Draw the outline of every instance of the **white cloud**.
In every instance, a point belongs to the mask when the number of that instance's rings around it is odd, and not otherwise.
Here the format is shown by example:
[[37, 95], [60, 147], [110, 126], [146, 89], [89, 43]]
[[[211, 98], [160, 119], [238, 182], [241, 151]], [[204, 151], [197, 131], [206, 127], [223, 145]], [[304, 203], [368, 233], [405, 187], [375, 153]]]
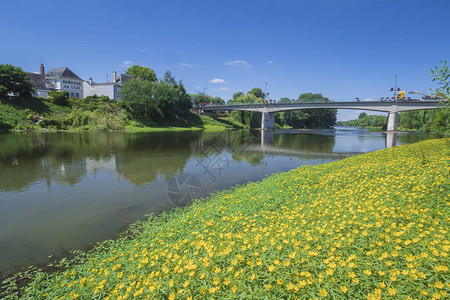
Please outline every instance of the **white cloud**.
[[217, 90], [223, 91], [227, 91], [231, 89], [227, 87], [222, 87]]
[[236, 61], [226, 62], [225, 65], [234, 66], [245, 66], [249, 68], [251, 67], [246, 61], [242, 60], [234, 60]]
[[159, 53], [145, 49], [141, 48], [137, 50], [140, 52], [142, 52], [148, 54], [158, 55]]
[[225, 84], [227, 83], [224, 79], [216, 78], [211, 80], [208, 82], [216, 84], [221, 83]]
[[271, 64], [274, 62], [271, 60], [270, 60], [266, 63]]
[[178, 63], [178, 66], [181, 68], [192, 68], [193, 66], [193, 65], [185, 63]]
[[126, 60], [122, 62], [125, 67], [127, 68], [131, 66], [132, 64], [133, 66], [133, 62], [129, 60]]
[[205, 68], [205, 66], [200, 65], [196, 65], [185, 63], [180, 62], [176, 64], [180, 67], [178, 68]]

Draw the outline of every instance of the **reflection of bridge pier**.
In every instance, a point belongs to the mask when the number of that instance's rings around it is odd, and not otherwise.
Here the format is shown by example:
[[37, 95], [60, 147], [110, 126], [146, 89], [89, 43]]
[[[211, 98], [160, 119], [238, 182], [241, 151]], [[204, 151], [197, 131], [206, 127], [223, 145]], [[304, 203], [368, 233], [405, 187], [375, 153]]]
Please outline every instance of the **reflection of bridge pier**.
[[270, 145], [273, 145], [274, 143], [274, 130], [261, 130], [261, 147], [264, 148]]
[[386, 135], [386, 145], [385, 143], [386, 148], [394, 147], [396, 146], [397, 134], [398, 133], [391, 132], [387, 132]]

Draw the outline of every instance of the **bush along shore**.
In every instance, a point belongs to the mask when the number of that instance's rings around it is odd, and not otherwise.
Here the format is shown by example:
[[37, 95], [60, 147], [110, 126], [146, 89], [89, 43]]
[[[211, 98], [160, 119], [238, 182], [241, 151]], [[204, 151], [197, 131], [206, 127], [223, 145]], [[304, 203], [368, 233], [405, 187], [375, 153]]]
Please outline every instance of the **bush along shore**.
[[191, 206], [145, 221], [135, 236], [106, 242], [89, 254], [77, 257], [76, 262], [63, 271], [51, 274], [37, 273], [28, 285], [16, 291], [11, 281], [3, 298], [46, 299], [194, 299], [213, 298], [268, 299], [321, 298], [370, 299], [447, 298], [450, 291], [449, 264], [449, 202], [450, 139], [440, 139], [386, 149], [322, 165], [301, 167], [286, 173], [275, 174], [263, 180], [218, 193], [206, 200], [195, 201]]

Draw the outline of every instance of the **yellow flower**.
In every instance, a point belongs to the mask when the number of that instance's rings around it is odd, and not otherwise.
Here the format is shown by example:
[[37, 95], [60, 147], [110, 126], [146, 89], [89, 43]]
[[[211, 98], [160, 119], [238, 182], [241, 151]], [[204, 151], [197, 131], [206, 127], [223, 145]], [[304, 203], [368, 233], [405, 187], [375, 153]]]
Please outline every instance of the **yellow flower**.
[[326, 297], [328, 294], [328, 293], [325, 289], [321, 289], [323, 290], [320, 290], [320, 294], [322, 297]]
[[347, 293], [348, 292], [348, 288], [345, 286], [341, 286], [340, 289], [343, 293]]
[[265, 286], [265, 290], [268, 291], [270, 291], [272, 287], [270, 284], [266, 284]]
[[397, 288], [390, 288], [388, 291], [389, 294], [392, 295], [396, 295], [397, 290], [395, 289]]
[[275, 270], [275, 266], [271, 265], [272, 266], [269, 266], [268, 270], [269, 272], [273, 272]]
[[170, 294], [168, 299], [170, 300], [174, 300], [175, 299], [175, 295], [176, 294], [172, 293]]
[[183, 285], [184, 288], [188, 287], [190, 283], [188, 279], [187, 281], [184, 282]]

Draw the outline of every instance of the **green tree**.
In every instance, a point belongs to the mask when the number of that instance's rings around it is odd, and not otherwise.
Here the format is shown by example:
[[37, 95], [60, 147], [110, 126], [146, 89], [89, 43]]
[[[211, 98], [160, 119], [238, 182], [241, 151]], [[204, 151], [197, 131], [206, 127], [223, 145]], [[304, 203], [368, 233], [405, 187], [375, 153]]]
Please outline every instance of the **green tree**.
[[7, 97], [9, 94], [22, 96], [23, 97], [31, 97], [34, 91], [34, 87], [32, 83], [26, 73], [19, 67], [14, 66], [10, 64], [0, 64], [0, 97], [3, 98]]
[[[450, 82], [449, 84], [450, 72], [446, 60], [442, 61], [440, 66], [436, 66], [435, 68], [431, 70], [432, 80], [438, 82], [440, 86], [435, 90], [437, 96], [445, 100], [450, 100]], [[450, 132], [450, 107], [448, 102], [442, 102], [441, 107], [436, 110], [432, 125], [430, 130], [441, 133]]]
[[135, 79], [144, 80], [148, 81], [155, 82], [157, 81], [156, 74], [154, 70], [147, 67], [145, 67], [137, 65], [132, 65], [126, 70], [126, 74], [131, 76]]
[[246, 94], [251, 94], [257, 97], [258, 98], [264, 98], [264, 96], [261, 88], [254, 88], [251, 90]]
[[280, 99], [279, 103], [292, 103], [291, 99], [286, 97], [284, 97]]
[[50, 97], [50, 101], [60, 106], [67, 105], [69, 97], [69, 92], [65, 91], [49, 91], [48, 94], [51, 98]]
[[368, 116], [367, 113], [363, 112], [359, 114], [358, 119], [363, 119], [367, 117]]
[[[284, 113], [284, 119], [286, 124], [295, 128], [327, 128], [334, 125], [336, 121], [337, 109], [311, 109], [309, 110], [305, 110], [289, 111]], [[326, 98], [321, 94], [305, 93], [300, 94], [296, 102], [300, 103], [305, 102], [320, 102], [325, 101]]]
[[[247, 111], [233, 111], [231, 115], [234, 120], [240, 122], [250, 128], [259, 128], [261, 125], [261, 114], [257, 112]], [[261, 103], [264, 101], [262, 98], [258, 97], [252, 93], [249, 92], [248, 94], [239, 96], [236, 100], [232, 101], [235, 103]]]
[[233, 100], [237, 100], [240, 96], [244, 95], [244, 93], [239, 91], [233, 94]]
[[447, 65], [447, 61], [445, 60], [441, 61], [441, 65], [440, 66], [436, 66], [435, 68], [431, 70], [432, 80], [433, 81], [438, 81], [439, 85], [440, 85], [435, 91], [437, 96], [441, 97], [444, 99], [449, 100], [450, 96], [450, 85], [449, 81], [450, 75], [449, 69]]

